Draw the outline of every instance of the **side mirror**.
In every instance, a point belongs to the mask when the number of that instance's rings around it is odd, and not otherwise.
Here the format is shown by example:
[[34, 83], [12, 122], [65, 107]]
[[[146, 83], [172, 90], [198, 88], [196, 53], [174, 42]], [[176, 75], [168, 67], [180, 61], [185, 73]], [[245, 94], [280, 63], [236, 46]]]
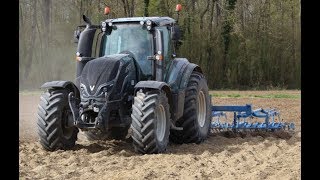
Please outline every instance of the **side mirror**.
[[78, 29], [74, 31], [74, 43], [78, 43], [80, 36], [81, 32], [80, 29]]
[[180, 29], [178, 25], [175, 25], [171, 27], [171, 38], [173, 41], [175, 48], [179, 48], [177, 47], [181, 46], [182, 43], [180, 39], [181, 37], [181, 33]]
[[175, 25], [171, 27], [171, 39], [174, 41], [179, 41], [181, 37], [180, 29], [178, 25]]
[[105, 30], [106, 35], [110, 35], [112, 31], [112, 30], [116, 30], [118, 28], [114, 25], [110, 26], [107, 26], [106, 31]]

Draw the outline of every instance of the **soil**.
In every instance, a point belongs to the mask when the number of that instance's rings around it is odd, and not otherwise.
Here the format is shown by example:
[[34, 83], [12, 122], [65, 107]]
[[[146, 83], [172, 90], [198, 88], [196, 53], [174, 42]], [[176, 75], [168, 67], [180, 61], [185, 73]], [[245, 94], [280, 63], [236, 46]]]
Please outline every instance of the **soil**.
[[[144, 155], [135, 153], [130, 142], [116, 140], [102, 141], [88, 141], [80, 130], [75, 147], [70, 150], [60, 150], [49, 152], [43, 149], [39, 143], [36, 129], [37, 109], [40, 93], [19, 93], [19, 175], [20, 179], [301, 179], [301, 98], [240, 98], [232, 98], [214, 97], [212, 101], [213, 105], [236, 105], [253, 104], [253, 108], [275, 108], [280, 111], [282, 120], [288, 122], [294, 122], [296, 126], [295, 132], [255, 133], [257, 132], [235, 134], [231, 132], [225, 132], [211, 133], [207, 140], [200, 144], [188, 144], [178, 145], [170, 143], [166, 153], [160, 154]], [[252, 94], [277, 93], [277, 91], [231, 91], [243, 95]], [[279, 91], [284, 94], [300, 94], [300, 91]], [[232, 116], [228, 114], [228, 119], [232, 120]]]

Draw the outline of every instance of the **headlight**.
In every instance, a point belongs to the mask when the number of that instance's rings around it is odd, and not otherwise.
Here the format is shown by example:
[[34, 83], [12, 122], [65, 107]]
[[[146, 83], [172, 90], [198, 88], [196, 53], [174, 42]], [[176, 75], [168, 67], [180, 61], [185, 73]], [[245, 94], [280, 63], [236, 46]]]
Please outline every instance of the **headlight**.
[[106, 22], [102, 22], [101, 24], [102, 28], [102, 31], [106, 31]]
[[146, 23], [148, 26], [151, 26], [152, 22], [151, 20], [147, 20]]

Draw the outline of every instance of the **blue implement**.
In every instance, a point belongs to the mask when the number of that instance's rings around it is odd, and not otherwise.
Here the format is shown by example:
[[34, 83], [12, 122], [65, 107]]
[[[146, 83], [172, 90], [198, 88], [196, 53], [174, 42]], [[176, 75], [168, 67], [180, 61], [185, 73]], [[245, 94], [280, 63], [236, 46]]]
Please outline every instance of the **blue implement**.
[[[258, 109], [252, 110], [252, 107], [249, 103], [244, 106], [212, 106], [212, 118], [211, 127], [212, 129], [225, 130], [232, 129], [233, 131], [249, 129], [250, 130], [262, 130], [271, 131], [283, 129], [284, 130], [294, 130], [295, 128], [294, 123], [280, 122], [275, 122], [275, 117], [279, 117], [277, 118], [280, 119], [280, 113], [275, 109], [264, 109], [260, 108]], [[220, 117], [224, 116], [226, 119], [226, 112], [233, 112], [234, 116], [233, 119], [233, 123], [220, 122]], [[246, 118], [254, 118], [252, 117], [260, 118], [264, 118], [264, 122], [248, 122]]]

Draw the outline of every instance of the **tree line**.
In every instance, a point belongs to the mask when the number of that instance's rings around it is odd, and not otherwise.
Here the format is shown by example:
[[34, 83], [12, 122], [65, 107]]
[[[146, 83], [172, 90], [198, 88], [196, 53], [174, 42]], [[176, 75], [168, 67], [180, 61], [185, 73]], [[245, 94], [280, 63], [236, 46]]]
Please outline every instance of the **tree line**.
[[[181, 45], [178, 52], [178, 56], [185, 57], [190, 61], [201, 66], [205, 73], [210, 89], [267, 89], [272, 88], [301, 89], [301, 24], [300, 20], [301, 6], [299, 0], [162, 0], [54, 0], [19, 0], [19, 75], [20, 89], [37, 89], [42, 83], [52, 80], [75, 80], [75, 57], [76, 45], [73, 41], [73, 33], [77, 25], [84, 24], [81, 17], [84, 13], [96, 24], [107, 18], [143, 16], [168, 16], [178, 19], [175, 10], [175, 4], [180, 3], [183, 8], [179, 15], [179, 23], [182, 34]], [[106, 5], [111, 8], [111, 13], [107, 16], [102, 14]]]

